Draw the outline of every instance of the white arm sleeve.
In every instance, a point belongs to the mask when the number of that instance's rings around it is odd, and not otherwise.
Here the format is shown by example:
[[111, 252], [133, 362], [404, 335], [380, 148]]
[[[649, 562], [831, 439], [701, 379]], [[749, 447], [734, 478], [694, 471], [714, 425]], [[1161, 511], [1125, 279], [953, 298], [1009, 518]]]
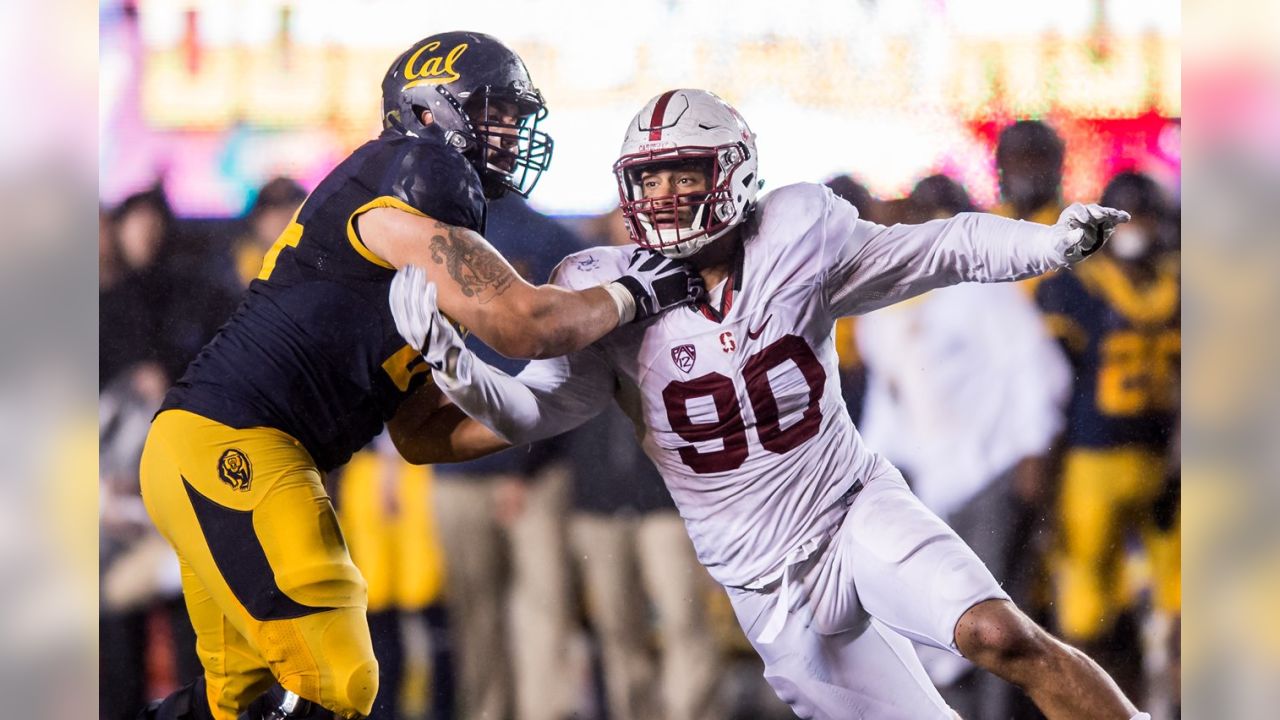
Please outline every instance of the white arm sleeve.
[[962, 282], [1005, 282], [1035, 276], [1067, 265], [1064, 254], [1071, 241], [1064, 229], [980, 213], [963, 213], [952, 218], [915, 225], [882, 226], [858, 219], [856, 209], [833, 197], [824, 228], [824, 294], [833, 317], [862, 314], [912, 297], [932, 289]]
[[470, 351], [465, 352], [456, 378], [433, 370], [435, 381], [445, 395], [467, 415], [491, 429], [507, 443], [518, 445], [552, 437], [578, 426], [600, 413], [612, 401], [616, 387], [616, 378], [597, 347], [592, 346], [566, 356], [532, 361], [515, 378], [480, 361]]

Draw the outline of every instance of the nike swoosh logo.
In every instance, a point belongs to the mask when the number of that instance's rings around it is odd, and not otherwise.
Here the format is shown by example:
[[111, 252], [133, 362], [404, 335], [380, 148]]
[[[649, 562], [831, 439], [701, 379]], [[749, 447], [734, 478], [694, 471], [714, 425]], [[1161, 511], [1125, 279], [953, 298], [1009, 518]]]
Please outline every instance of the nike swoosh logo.
[[773, 316], [769, 315], [757, 329], [753, 331], [749, 328], [747, 333], [749, 339], [754, 340], [758, 338]]

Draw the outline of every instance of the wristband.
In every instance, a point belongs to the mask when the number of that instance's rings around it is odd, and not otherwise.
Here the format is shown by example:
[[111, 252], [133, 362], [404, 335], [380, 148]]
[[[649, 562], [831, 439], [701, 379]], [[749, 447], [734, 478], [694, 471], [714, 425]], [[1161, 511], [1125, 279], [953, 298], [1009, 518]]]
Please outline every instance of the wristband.
[[613, 299], [617, 308], [619, 317], [618, 325], [622, 325], [632, 321], [636, 313], [635, 299], [632, 293], [620, 283], [613, 281], [601, 285], [610, 295]]

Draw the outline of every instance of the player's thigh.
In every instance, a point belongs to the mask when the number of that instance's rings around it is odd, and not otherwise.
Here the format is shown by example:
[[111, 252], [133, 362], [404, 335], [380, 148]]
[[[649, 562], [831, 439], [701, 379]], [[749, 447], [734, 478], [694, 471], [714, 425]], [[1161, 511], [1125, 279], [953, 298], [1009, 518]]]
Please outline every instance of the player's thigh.
[[[916, 720], [954, 717], [928, 678], [909, 641], [861, 611], [848, 630], [830, 634], [817, 632], [804, 605], [790, 615], [776, 638], [770, 643], [751, 642], [765, 663], [764, 676], [779, 698], [790, 706], [798, 717], [820, 720], [841, 720], [852, 717], [876, 718], [880, 720]], [[754, 638], [773, 605], [770, 594], [728, 588], [728, 596], [747, 636]]]
[[[149, 434], [140, 469], [144, 501], [155, 524], [238, 631], [253, 640], [250, 623], [304, 614], [314, 607], [325, 608], [335, 603], [363, 605], [363, 582], [347, 554], [332, 510], [310, 457], [291, 437], [269, 429], [237, 430], [184, 411], [166, 411], [156, 418]], [[311, 592], [314, 586], [327, 584], [341, 589], [326, 594]]]
[[869, 614], [912, 640], [955, 652], [954, 635], [957, 622], [968, 609], [987, 599], [1009, 599], [987, 568], [958, 535], [914, 496], [896, 473], [871, 480], [851, 507], [848, 515], [832, 541], [831, 558], [819, 568], [815, 606], [818, 620], [833, 629], [841, 629], [841, 618], [860, 602]]
[[144, 496], [154, 520], [225, 618], [271, 668], [283, 685], [289, 677], [300, 694], [338, 709], [363, 707], [365, 698], [344, 696], [352, 687], [358, 689], [370, 665], [376, 669], [364, 616], [366, 599], [364, 582], [348, 553], [335, 514], [310, 457], [290, 436], [269, 429], [236, 430], [189, 413], [169, 411], [156, 418], [143, 458]]

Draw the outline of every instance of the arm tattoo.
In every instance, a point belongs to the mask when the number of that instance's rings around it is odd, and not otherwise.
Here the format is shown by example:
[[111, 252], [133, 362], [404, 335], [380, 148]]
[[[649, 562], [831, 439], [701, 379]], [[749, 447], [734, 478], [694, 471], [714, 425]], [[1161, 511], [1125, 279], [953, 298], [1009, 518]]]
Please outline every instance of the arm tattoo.
[[469, 238], [466, 231], [443, 223], [436, 223], [437, 230], [443, 232], [432, 237], [429, 246], [434, 263], [445, 265], [449, 274], [459, 286], [464, 296], [477, 298], [480, 304], [484, 304], [500, 295], [508, 289], [514, 280], [514, 273], [506, 263], [492, 250]]

